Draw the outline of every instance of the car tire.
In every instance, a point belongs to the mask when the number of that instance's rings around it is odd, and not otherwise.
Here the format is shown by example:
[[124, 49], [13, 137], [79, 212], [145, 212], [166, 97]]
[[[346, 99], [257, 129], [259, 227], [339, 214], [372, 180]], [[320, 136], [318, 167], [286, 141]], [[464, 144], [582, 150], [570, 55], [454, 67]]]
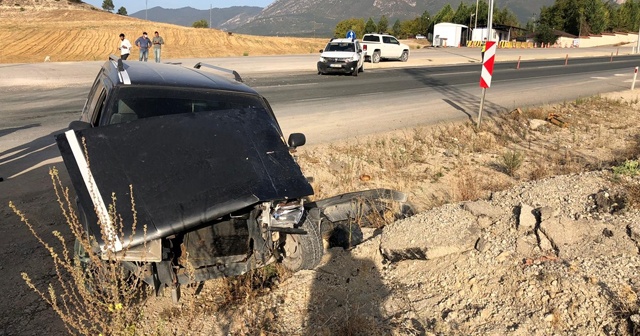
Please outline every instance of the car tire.
[[359, 72], [359, 70], [357, 67], [355, 68], [354, 69], [351, 74], [353, 75], [351, 76], [357, 77]]
[[407, 62], [409, 57], [409, 55], [407, 51], [403, 51], [402, 55], [400, 57], [400, 61], [405, 62]]
[[318, 226], [319, 216], [317, 209], [311, 209], [307, 214], [303, 220], [300, 228], [307, 232], [304, 234], [286, 234], [282, 248], [282, 264], [289, 270], [294, 272], [307, 269], [313, 269], [319, 264], [324, 252], [321, 233]]
[[346, 249], [353, 247], [363, 242], [363, 233], [361, 227], [356, 223], [350, 221], [332, 222], [326, 218], [322, 222], [322, 238], [328, 242], [328, 248], [339, 247]]
[[364, 65], [363, 65], [359, 67], [358, 71], [362, 73], [363, 71], [364, 73]]
[[374, 63], [379, 63], [381, 59], [381, 56], [379, 51], [375, 51], [371, 57], [371, 62]]

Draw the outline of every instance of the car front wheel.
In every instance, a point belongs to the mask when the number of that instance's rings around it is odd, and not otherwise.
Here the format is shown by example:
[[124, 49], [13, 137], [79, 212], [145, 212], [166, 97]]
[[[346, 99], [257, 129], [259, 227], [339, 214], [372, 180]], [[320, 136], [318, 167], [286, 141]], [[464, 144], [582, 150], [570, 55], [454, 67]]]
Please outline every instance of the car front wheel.
[[402, 56], [401, 54], [400, 60], [403, 62], [407, 62], [408, 60], [409, 55], [407, 51], [403, 51]]
[[313, 269], [319, 264], [324, 252], [322, 237], [318, 226], [319, 218], [317, 211], [311, 210], [304, 219], [300, 228], [306, 232], [306, 234], [286, 234], [281, 252], [283, 257], [282, 264], [289, 270], [294, 272], [306, 269]]

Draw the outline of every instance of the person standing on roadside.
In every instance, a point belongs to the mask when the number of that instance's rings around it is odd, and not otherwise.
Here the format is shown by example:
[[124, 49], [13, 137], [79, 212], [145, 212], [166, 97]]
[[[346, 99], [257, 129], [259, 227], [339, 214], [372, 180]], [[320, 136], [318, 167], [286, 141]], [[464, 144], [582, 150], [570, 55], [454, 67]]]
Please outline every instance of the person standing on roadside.
[[160, 64], [161, 52], [161, 48], [164, 43], [163, 37], [159, 36], [159, 35], [158, 31], [155, 31], [154, 36], [152, 42], [154, 49], [155, 62]]
[[125, 38], [125, 34], [121, 33], [119, 36], [120, 40], [121, 40], [118, 48], [120, 51], [122, 60], [126, 60], [130, 54], [130, 51], [132, 46], [129, 40]]
[[151, 41], [148, 37], [147, 33], [143, 32], [142, 36], [141, 36], [135, 41], [135, 45], [140, 48], [139, 59], [139, 61], [142, 61], [147, 62], [148, 58], [148, 53], [149, 49], [151, 46]]
[[486, 36], [482, 42], [481, 55], [481, 62], [485, 61], [484, 60], [484, 56], [486, 51], [486, 47], [487, 39]]

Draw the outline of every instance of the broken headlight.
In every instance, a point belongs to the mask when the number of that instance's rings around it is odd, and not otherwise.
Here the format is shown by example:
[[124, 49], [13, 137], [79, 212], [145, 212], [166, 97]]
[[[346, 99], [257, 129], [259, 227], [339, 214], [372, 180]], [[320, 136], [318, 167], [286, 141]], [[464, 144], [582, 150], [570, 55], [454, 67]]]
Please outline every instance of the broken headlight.
[[285, 203], [279, 203], [272, 209], [269, 223], [271, 227], [286, 228], [293, 228], [299, 223], [302, 218], [304, 212], [304, 208], [302, 202], [295, 201], [297, 202]]

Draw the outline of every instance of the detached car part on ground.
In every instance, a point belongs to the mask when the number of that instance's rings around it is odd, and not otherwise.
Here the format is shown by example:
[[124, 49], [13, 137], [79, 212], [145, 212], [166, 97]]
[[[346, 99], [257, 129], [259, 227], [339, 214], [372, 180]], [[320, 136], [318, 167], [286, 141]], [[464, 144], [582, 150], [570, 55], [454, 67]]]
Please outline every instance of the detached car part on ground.
[[[357, 219], [367, 225], [377, 216], [405, 217], [413, 213], [403, 193], [390, 190], [374, 190], [342, 195], [314, 202], [307, 201], [314, 191], [289, 151], [305, 143], [304, 134], [291, 134], [287, 143], [267, 101], [252, 89], [241, 83], [208, 73], [175, 65], [129, 62], [114, 59], [105, 63], [91, 91], [80, 120], [71, 123], [70, 130], [55, 137], [77, 195], [79, 217], [88, 235], [92, 251], [108, 261], [115, 259], [131, 272], [159, 290], [168, 287], [175, 289], [181, 284], [240, 274], [279, 261], [292, 271], [315, 268], [324, 253], [322, 235], [335, 245], [354, 245], [363, 239]], [[82, 265], [91, 262], [82, 244], [76, 244], [76, 254]], [[340, 231], [351, 237], [350, 242], [339, 238]]]

